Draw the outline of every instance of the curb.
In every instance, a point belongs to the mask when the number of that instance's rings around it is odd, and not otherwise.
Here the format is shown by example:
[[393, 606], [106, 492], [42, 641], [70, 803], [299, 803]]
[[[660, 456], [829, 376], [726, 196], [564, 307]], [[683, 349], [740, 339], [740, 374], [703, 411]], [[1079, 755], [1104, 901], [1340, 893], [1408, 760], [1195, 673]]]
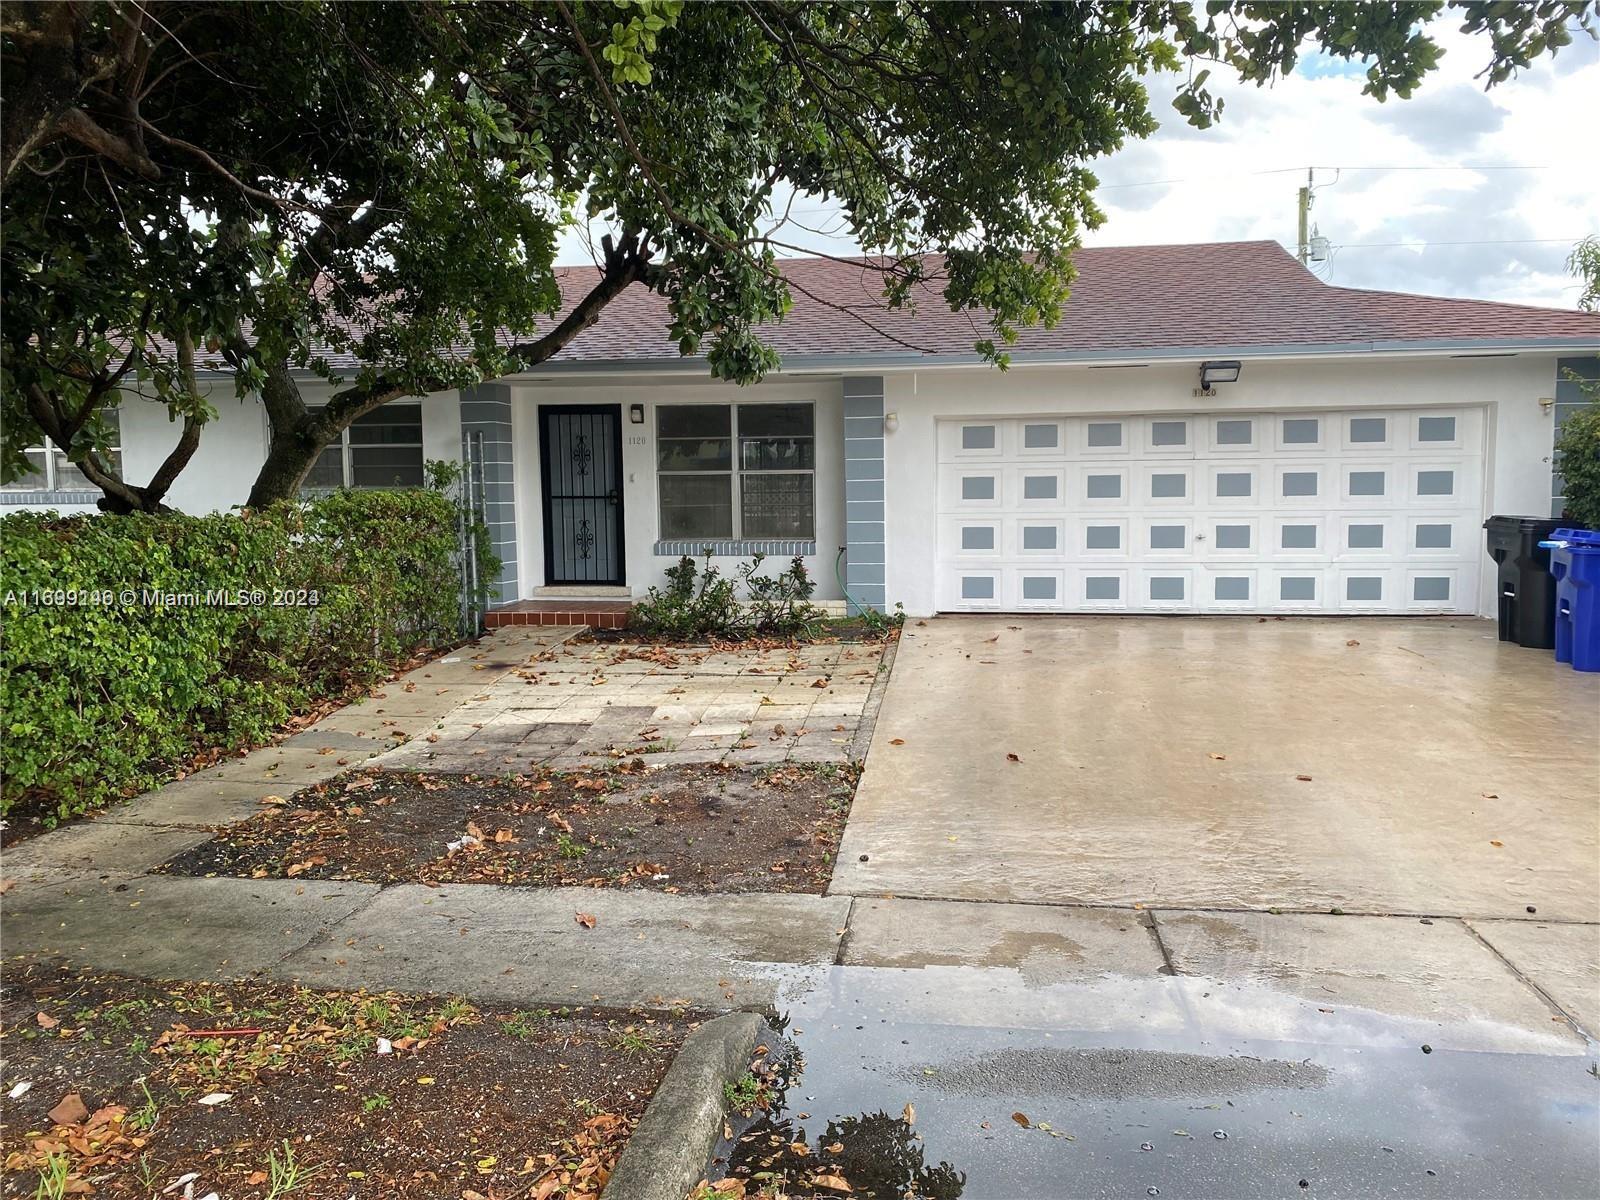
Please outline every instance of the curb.
[[764, 1023], [753, 1013], [739, 1012], [712, 1019], [689, 1035], [673, 1061], [635, 1129], [603, 1192], [604, 1200], [683, 1200], [704, 1176], [709, 1159], [722, 1134], [725, 1108], [724, 1087], [745, 1076]]
[[850, 750], [850, 758], [853, 763], [864, 764], [867, 757], [900, 642], [898, 637], [888, 642], [880, 661], [880, 666], [864, 706]]

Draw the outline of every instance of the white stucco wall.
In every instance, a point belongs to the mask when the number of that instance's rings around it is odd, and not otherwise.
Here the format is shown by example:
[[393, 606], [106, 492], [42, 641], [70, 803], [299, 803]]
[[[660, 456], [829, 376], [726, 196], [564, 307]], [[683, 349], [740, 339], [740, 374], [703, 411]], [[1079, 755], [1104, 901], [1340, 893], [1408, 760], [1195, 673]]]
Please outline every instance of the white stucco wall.
[[[270, 429], [263, 404], [254, 395], [239, 399], [229, 381], [218, 381], [205, 388], [217, 416], [204, 427], [196, 453], [174, 483], [166, 501], [173, 507], [196, 515], [225, 510], [244, 504], [266, 454]], [[121, 437], [124, 477], [137, 485], [147, 482], [170, 452], [180, 433], [181, 425], [169, 420], [164, 405], [129, 395], [120, 406]], [[422, 397], [424, 459], [459, 461], [461, 454], [460, 409], [459, 393], [452, 391]], [[21, 502], [0, 507], [0, 513], [25, 509], [53, 509], [65, 513], [96, 511], [96, 505]], [[301, 393], [308, 404], [324, 403], [329, 389], [321, 384], [305, 384]]]
[[[1196, 364], [1116, 368], [1013, 368], [1003, 375], [982, 368], [893, 374], [885, 376], [885, 411], [897, 415], [897, 428], [885, 438], [887, 602], [902, 602], [910, 615], [929, 615], [935, 608], [936, 423], [939, 418], [1067, 413], [1075, 415], [1283, 410], [1347, 410], [1365, 407], [1482, 406], [1488, 412], [1484, 513], [1542, 515], [1548, 511], [1553, 417], [1539, 402], [1552, 397], [1557, 372], [1553, 355], [1489, 358], [1369, 358], [1356, 361], [1246, 361], [1238, 383], [1218, 386], [1216, 397], [1195, 398]], [[1494, 581], [1486, 570], [1480, 578], [1478, 613], [1495, 613]]]
[[[819, 377], [802, 381], [779, 379], [744, 388], [700, 378], [588, 384], [516, 383], [512, 387], [521, 594], [528, 596], [545, 583], [544, 535], [539, 458], [537, 407], [544, 404], [620, 405], [622, 421], [626, 585], [637, 595], [663, 582], [665, 569], [677, 561], [677, 555], [657, 556], [653, 547], [659, 536], [658, 497], [656, 481], [655, 408], [662, 404], [809, 401], [815, 405], [816, 463], [815, 493], [816, 555], [805, 558], [806, 568], [817, 584], [818, 600], [842, 599], [834, 571], [835, 556], [844, 543], [842, 402], [838, 378]], [[637, 426], [628, 422], [628, 405], [645, 404], [645, 422]], [[740, 559], [717, 559], [725, 574]]]

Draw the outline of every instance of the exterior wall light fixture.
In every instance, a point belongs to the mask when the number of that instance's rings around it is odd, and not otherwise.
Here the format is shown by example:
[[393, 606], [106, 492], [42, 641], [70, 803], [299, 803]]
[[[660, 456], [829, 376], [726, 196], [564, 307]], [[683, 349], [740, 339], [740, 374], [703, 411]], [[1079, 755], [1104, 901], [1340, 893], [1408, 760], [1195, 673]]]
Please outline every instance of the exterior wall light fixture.
[[1219, 384], [1234, 383], [1239, 380], [1241, 372], [1241, 363], [1236, 360], [1203, 362], [1200, 367], [1200, 387], [1208, 390]]

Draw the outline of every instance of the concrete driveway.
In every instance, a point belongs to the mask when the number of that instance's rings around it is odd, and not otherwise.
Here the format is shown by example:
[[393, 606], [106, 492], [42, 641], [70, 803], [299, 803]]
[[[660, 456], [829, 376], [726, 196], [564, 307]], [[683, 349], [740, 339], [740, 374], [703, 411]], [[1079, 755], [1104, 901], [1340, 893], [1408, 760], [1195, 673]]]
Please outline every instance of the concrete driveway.
[[831, 887], [834, 893], [1093, 905], [1434, 915], [1592, 922], [1600, 919], [1600, 678], [1555, 665], [1549, 654], [1497, 643], [1491, 624], [1474, 619], [958, 618], [913, 622], [905, 629]]

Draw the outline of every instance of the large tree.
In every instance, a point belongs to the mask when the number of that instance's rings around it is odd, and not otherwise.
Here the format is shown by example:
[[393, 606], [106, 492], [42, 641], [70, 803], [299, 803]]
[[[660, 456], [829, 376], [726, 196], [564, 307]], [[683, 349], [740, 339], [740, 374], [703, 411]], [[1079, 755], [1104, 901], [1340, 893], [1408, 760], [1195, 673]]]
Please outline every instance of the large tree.
[[[928, 287], [986, 324], [977, 346], [1000, 364], [1018, 326], [1057, 319], [1082, 231], [1098, 224], [1091, 161], [1156, 128], [1144, 78], [1184, 66], [1173, 104], [1193, 124], [1209, 125], [1222, 105], [1207, 91], [1208, 63], [1262, 84], [1293, 68], [1303, 47], [1367, 62], [1368, 93], [1408, 95], [1440, 56], [1422, 26], [1448, 7], [1485, 42], [1488, 85], [1567, 43], [1594, 16], [1592, 2], [1343, 4], [1031, 3], [599, 3], [583, 0], [339, 4], [79, 0], [60, 4], [8, 3], [4, 16], [5, 330], [3, 471], [18, 471], [22, 446], [49, 435], [123, 508], [156, 507], [209, 412], [195, 382], [195, 357], [221, 357], [243, 391], [259, 392], [271, 418], [271, 445], [250, 503], [291, 497], [320, 452], [356, 417], [398, 396], [466, 385], [537, 365], [560, 351], [628, 286], [651, 287], [667, 298], [673, 338], [723, 379], [754, 381], [777, 364], [760, 328], [785, 313], [791, 294], [776, 265], [793, 196], [829, 196], [879, 263], [887, 306], [911, 303]], [[95, 414], [125, 388], [144, 389], [184, 422], [173, 456], [149, 485], [124, 482], [97, 451], [107, 435]], [[612, 224], [591, 289], [564, 307], [552, 262], [561, 230], [597, 216]], [[298, 384], [306, 369], [333, 385], [327, 405], [308, 408]]]

